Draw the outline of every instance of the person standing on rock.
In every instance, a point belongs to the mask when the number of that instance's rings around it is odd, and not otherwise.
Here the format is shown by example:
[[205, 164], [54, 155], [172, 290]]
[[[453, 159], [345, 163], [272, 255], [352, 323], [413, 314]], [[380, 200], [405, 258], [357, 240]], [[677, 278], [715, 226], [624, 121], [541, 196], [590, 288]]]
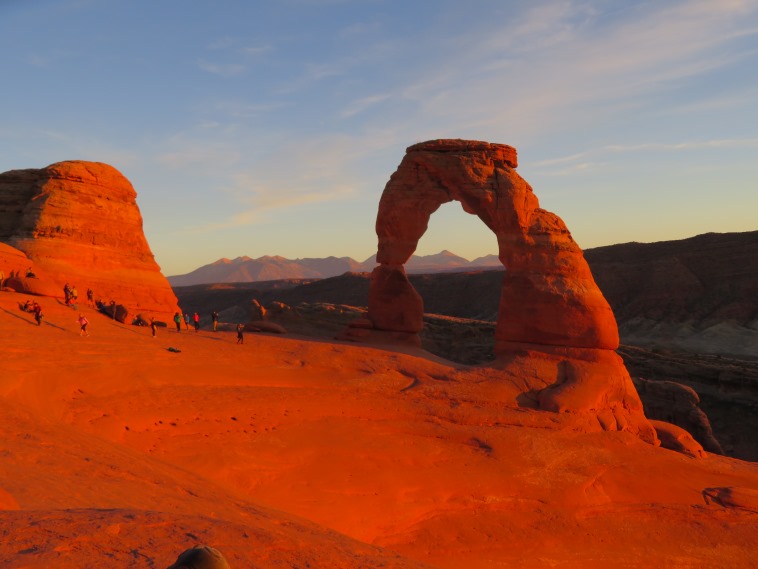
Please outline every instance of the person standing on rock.
[[217, 327], [219, 316], [218, 312], [214, 310], [211, 314], [212, 321], [213, 325], [213, 331], [215, 332], [217, 331]]
[[36, 302], [34, 302], [33, 308], [34, 318], [37, 323], [38, 326], [41, 326], [41, 324], [43, 317], [41, 306]]
[[150, 317], [150, 326], [152, 334], [152, 337], [155, 338], [156, 336], [157, 330], [157, 326], [154, 317]]
[[181, 325], [182, 317], [179, 312], [175, 312], [173, 319], [175, 323], [177, 333], [180, 333], [181, 329]]
[[195, 312], [193, 316], [193, 320], [196, 333], [197, 332], [199, 331], [199, 322], [200, 318], [197, 312]]
[[96, 307], [95, 306], [94, 299], [94, 293], [92, 289], [88, 288], [86, 292], [87, 298], [87, 305], [92, 308]]
[[189, 313], [185, 313], [184, 316], [184, 321], [186, 330], [190, 329], [189, 328], [190, 317]]
[[89, 322], [82, 312], [80, 313], [78, 318], [77, 321], [79, 323], [80, 327], [80, 336], [84, 335], [89, 336], [89, 334], [86, 329]]
[[244, 339], [243, 335], [244, 329], [244, 324], [240, 323], [239, 322], [236, 328], [237, 332], [237, 344], [244, 344]]

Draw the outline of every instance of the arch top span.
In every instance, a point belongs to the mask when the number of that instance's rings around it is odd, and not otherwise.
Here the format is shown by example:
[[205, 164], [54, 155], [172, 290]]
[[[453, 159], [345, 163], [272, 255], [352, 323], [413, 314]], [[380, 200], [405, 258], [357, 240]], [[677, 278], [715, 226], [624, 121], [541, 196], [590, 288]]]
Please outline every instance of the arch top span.
[[406, 149], [406, 154], [414, 152], [427, 151], [444, 153], [453, 152], [486, 152], [493, 160], [500, 160], [506, 163], [510, 168], [517, 168], [518, 164], [516, 148], [505, 144], [491, 143], [483, 141], [479, 141], [458, 139], [436, 139], [414, 144]]

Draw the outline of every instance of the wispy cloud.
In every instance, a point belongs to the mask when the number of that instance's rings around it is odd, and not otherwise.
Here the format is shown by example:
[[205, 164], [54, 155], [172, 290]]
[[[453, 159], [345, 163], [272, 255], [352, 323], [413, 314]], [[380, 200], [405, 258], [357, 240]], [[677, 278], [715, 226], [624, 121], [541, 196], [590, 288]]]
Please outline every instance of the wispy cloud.
[[529, 166], [531, 171], [545, 175], [556, 176], [564, 176], [581, 174], [604, 166], [611, 157], [628, 154], [645, 153], [653, 152], [659, 154], [714, 149], [725, 149], [758, 148], [758, 138], [737, 138], [733, 139], [719, 139], [675, 142], [671, 143], [657, 142], [651, 142], [636, 144], [612, 144], [569, 155], [532, 162]]
[[198, 60], [197, 64], [199, 68], [209, 73], [225, 77], [230, 77], [239, 76], [245, 73], [247, 69], [245, 65], [237, 63], [215, 63], [204, 60]]
[[[275, 50], [272, 44], [267, 43], [255, 45], [249, 45], [246, 39], [235, 37], [221, 37], [209, 43], [206, 49], [213, 54], [213, 61], [204, 58], [197, 61], [198, 67], [204, 71], [224, 77], [233, 77], [245, 74], [254, 63], [262, 56]], [[226, 58], [227, 62], [217, 62], [218, 58]]]
[[487, 22], [450, 39], [447, 46], [442, 46], [439, 60], [420, 67], [415, 80], [397, 89], [406, 100], [414, 101], [420, 107], [413, 123], [442, 121], [461, 132], [507, 132], [533, 139], [563, 124], [579, 125], [588, 120], [602, 120], [603, 114], [624, 112], [650, 104], [646, 98], [662, 96], [689, 80], [735, 64], [754, 55], [752, 51], [736, 49], [735, 42], [756, 35], [757, 2], [682, 2], [634, 4], [627, 8], [601, 11], [588, 2], [566, 2], [543, 3], [523, 13], [497, 23]]
[[240, 101], [225, 100], [215, 103], [215, 109], [233, 118], [245, 119], [257, 116], [277, 110], [287, 106], [287, 103], [282, 101], [263, 103], [255, 103]]
[[701, 141], [691, 141], [675, 143], [650, 143], [631, 145], [611, 145], [604, 147], [605, 150], [618, 153], [648, 151], [680, 151], [706, 149], [721, 148], [747, 148], [758, 147], [758, 138], [744, 138], [740, 139], [721, 139]]
[[340, 118], [348, 118], [361, 113], [371, 107], [388, 100], [391, 96], [391, 94], [386, 93], [384, 94], [378, 94], [358, 99], [350, 103], [340, 114]]

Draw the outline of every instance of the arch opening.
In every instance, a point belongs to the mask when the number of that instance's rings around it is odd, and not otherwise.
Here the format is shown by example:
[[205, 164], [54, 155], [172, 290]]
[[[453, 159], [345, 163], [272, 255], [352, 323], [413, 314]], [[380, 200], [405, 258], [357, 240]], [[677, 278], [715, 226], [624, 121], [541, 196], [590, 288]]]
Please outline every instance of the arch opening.
[[406, 273], [411, 284], [421, 297], [424, 309], [423, 328], [420, 333], [421, 347], [431, 353], [458, 363], [473, 365], [489, 362], [494, 359], [495, 331], [504, 268], [497, 255], [497, 240], [494, 234], [477, 215], [466, 211], [464, 204], [455, 199], [444, 203], [430, 215], [427, 228], [419, 240], [417, 250], [405, 265]]

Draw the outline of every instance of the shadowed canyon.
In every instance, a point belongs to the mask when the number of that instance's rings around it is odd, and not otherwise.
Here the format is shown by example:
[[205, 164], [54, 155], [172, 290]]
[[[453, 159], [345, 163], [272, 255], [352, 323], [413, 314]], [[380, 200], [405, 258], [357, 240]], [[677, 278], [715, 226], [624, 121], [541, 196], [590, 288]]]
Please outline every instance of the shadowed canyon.
[[[80, 161], [0, 174], [0, 334], [3, 342], [0, 381], [0, 563], [7, 568], [168, 567], [185, 548], [207, 543], [223, 552], [231, 567], [458, 568], [515, 567], [753, 567], [758, 539], [758, 464], [749, 461], [754, 432], [749, 423], [725, 436], [719, 422], [746, 399], [753, 406], [755, 370], [746, 355], [755, 321], [755, 273], [722, 255], [722, 266], [695, 274], [686, 244], [667, 246], [682, 268], [639, 277], [651, 258], [640, 245], [625, 262], [611, 248], [584, 255], [559, 216], [542, 209], [530, 185], [518, 175], [515, 148], [478, 141], [436, 140], [410, 146], [378, 202], [376, 267], [324, 280], [202, 285], [172, 290], [149, 250], [132, 185], [112, 166]], [[438, 206], [454, 200], [494, 231], [505, 270], [410, 276], [404, 269]], [[693, 337], [719, 353], [676, 360]], [[680, 303], [667, 303], [661, 314], [659, 289], [682, 289]], [[198, 329], [172, 318], [179, 311], [203, 313]], [[728, 342], [723, 323], [745, 340], [733, 353], [723, 349]], [[40, 304], [42, 319], [22, 309], [27, 299]], [[78, 285], [79, 299], [63, 298], [65, 284]], [[724, 308], [719, 299], [737, 295], [743, 304]], [[221, 312], [217, 331], [209, 320], [212, 309]], [[727, 373], [725, 362], [745, 362]], [[687, 309], [696, 299], [700, 315]], [[684, 344], [665, 343], [677, 334]]]

